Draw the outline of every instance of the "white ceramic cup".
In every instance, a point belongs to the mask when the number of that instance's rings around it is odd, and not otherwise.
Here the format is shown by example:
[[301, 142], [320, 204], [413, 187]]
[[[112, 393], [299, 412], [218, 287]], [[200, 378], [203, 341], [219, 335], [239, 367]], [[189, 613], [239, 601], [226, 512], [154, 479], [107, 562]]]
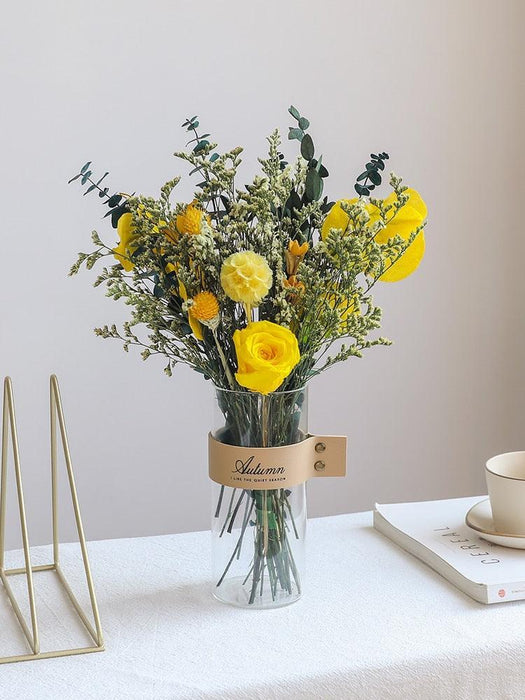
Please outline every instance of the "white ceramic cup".
[[496, 531], [505, 534], [520, 535], [525, 536], [525, 450], [497, 455], [487, 461], [485, 469], [486, 479], [495, 527]]

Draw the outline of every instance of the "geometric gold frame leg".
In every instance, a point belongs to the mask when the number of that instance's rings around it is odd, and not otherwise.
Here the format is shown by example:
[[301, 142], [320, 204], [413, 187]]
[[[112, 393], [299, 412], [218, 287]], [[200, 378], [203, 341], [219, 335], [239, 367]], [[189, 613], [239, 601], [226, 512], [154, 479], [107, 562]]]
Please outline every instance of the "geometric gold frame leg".
[[[40, 650], [33, 581], [33, 571], [30, 554], [21, 473], [13, 393], [11, 379], [7, 377], [4, 383], [2, 432], [2, 451], [0, 489], [1, 493], [0, 500], [0, 577], [19, 623], [34, 654], [38, 654]], [[26, 574], [31, 617], [32, 635], [26, 623], [7, 579], [8, 573], [4, 568], [7, 474], [8, 433], [10, 434], [12, 447], [16, 482], [25, 566], [22, 572]]]
[[[55, 570], [73, 605], [97, 647], [103, 647], [103, 641], [99, 613], [89, 561], [72, 465], [58, 381], [56, 376], [52, 375], [50, 379], [50, 409], [51, 451], [53, 535], [53, 561]], [[59, 558], [58, 513], [57, 479], [57, 416], [59, 425], [68, 478], [79, 540], [95, 626], [94, 630], [68, 584], [60, 567]]]
[[[32, 567], [31, 563], [22, 486], [20, 463], [13, 394], [11, 380], [7, 377], [4, 383], [3, 421], [2, 436], [2, 457], [0, 477], [0, 577], [19, 623], [31, 648], [31, 653], [16, 656], [0, 657], [0, 664], [28, 660], [80, 654], [103, 651], [104, 646], [98, 609], [78, 500], [57, 377], [53, 374], [50, 379], [51, 480], [52, 498], [53, 563]], [[80, 648], [40, 652], [38, 630], [33, 581], [33, 573], [41, 571], [54, 571], [80, 619], [93, 641], [93, 645]], [[57, 426], [57, 417], [65, 460], [74, 513], [95, 627], [91, 624], [68, 583], [61, 568], [59, 559], [60, 549], [58, 529]], [[8, 429], [9, 424], [11, 428], [10, 434], [12, 443], [25, 562], [24, 568], [4, 570], [4, 565]], [[25, 621], [6, 577], [18, 574], [26, 574], [31, 615], [32, 635]]]

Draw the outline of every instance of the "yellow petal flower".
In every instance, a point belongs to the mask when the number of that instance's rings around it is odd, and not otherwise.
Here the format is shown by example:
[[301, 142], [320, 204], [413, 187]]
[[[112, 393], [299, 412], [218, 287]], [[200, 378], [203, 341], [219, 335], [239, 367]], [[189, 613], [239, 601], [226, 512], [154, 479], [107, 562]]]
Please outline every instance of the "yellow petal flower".
[[[399, 210], [394, 218], [375, 237], [375, 241], [380, 244], [386, 243], [393, 236], [398, 235], [407, 240], [413, 232], [423, 223], [427, 216], [427, 208], [423, 200], [417, 191], [409, 188], [405, 192], [409, 198], [406, 204]], [[425, 238], [422, 230], [403, 254], [378, 280], [384, 282], [394, 282], [404, 279], [417, 269], [424, 255], [425, 249]], [[346, 232], [350, 217], [342, 210], [341, 203], [354, 204], [359, 200], [356, 198], [336, 202], [323, 222], [321, 234], [324, 241], [332, 227]], [[366, 208], [370, 216], [370, 226], [379, 220], [379, 214], [376, 207], [367, 202]], [[392, 204], [397, 201], [397, 195], [393, 191], [384, 201], [385, 205]], [[386, 265], [390, 264], [387, 258]]]
[[262, 394], [267, 394], [278, 389], [300, 360], [300, 355], [297, 338], [289, 329], [269, 321], [251, 322], [246, 328], [234, 332], [233, 339], [236, 351], [238, 366], [238, 371], [235, 376], [237, 381], [241, 386]]
[[[427, 216], [427, 207], [418, 192], [412, 189], [407, 189], [405, 193], [409, 196], [407, 203], [400, 209], [393, 220], [382, 230], [376, 235], [375, 240], [379, 243], [386, 243], [391, 237], [398, 235], [407, 241], [413, 232], [423, 223]], [[421, 231], [400, 258], [379, 279], [383, 282], [395, 282], [404, 279], [417, 269], [424, 255], [425, 249], [425, 240], [423, 231]], [[397, 201], [397, 196], [393, 193], [383, 201], [387, 204], [391, 204]]]
[[113, 250], [114, 256], [126, 271], [131, 271], [135, 265], [129, 258], [135, 249], [130, 245], [133, 237], [132, 214], [128, 212], [121, 215], [118, 221], [117, 227], [117, 231], [120, 241], [117, 247]]
[[341, 202], [352, 204], [356, 202], [357, 198], [347, 200], [339, 200], [334, 204], [328, 213], [323, 223], [321, 230], [321, 236], [323, 240], [327, 237], [332, 228], [341, 230], [345, 232], [348, 225], [349, 217], [341, 206]]
[[220, 278], [221, 284], [227, 296], [234, 301], [256, 307], [267, 294], [272, 285], [272, 272], [266, 260], [260, 255], [252, 251], [243, 251], [229, 256], [224, 262], [221, 269]]

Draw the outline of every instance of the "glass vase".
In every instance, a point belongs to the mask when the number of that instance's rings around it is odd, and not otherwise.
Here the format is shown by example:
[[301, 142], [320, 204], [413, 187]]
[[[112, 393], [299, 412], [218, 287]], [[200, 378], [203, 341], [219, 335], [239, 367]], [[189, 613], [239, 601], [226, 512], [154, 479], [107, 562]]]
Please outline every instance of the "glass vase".
[[[213, 482], [212, 516], [212, 557], [215, 598], [235, 606], [255, 609], [279, 607], [292, 603], [299, 599], [303, 590], [304, 552], [307, 514], [306, 509], [306, 482], [288, 487], [259, 489], [255, 488], [234, 488]], [[308, 436], [307, 389], [279, 392], [263, 395], [247, 391], [234, 391], [215, 388], [215, 427], [211, 434], [218, 442], [240, 447], [277, 447], [299, 443]], [[250, 468], [258, 469], [254, 463]]]

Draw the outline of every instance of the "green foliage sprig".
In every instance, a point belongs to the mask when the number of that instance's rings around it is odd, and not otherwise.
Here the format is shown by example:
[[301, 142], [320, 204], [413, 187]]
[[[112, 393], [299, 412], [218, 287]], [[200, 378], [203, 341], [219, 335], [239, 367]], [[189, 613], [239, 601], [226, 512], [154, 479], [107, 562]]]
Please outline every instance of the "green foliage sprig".
[[378, 155], [374, 154], [370, 156], [371, 160], [365, 164], [365, 171], [358, 176], [354, 188], [358, 195], [363, 196], [369, 196], [372, 191], [378, 186], [381, 185], [382, 180], [381, 173], [385, 167], [384, 161], [389, 159], [389, 155], [383, 152]]
[[80, 184], [84, 186], [89, 183], [89, 185], [83, 194], [86, 195], [95, 190], [98, 190], [98, 195], [110, 209], [103, 217], [111, 217], [111, 221], [113, 228], [117, 228], [119, 218], [123, 214], [129, 211], [126, 201], [127, 196], [122, 193], [116, 193], [109, 195], [109, 187], [100, 187], [100, 185], [110, 172], [106, 172], [96, 182], [91, 179], [92, 171], [90, 168], [92, 162], [90, 161], [82, 166], [79, 173], [72, 177], [68, 182], [69, 184], [80, 178]]

